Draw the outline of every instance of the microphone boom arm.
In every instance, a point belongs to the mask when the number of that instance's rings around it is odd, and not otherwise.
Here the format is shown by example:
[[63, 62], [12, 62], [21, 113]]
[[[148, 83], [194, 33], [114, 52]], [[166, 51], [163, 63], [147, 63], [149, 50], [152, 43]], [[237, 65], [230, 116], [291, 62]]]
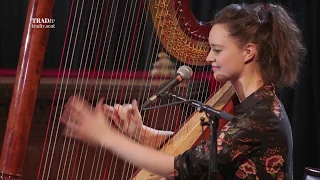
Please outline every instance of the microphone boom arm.
[[226, 120], [231, 121], [236, 119], [236, 117], [230, 114], [223, 111], [218, 110], [211, 107], [200, 102], [201, 101], [193, 100], [187, 100], [183, 98], [169, 92], [166, 92], [169, 98], [170, 97], [179, 100], [196, 108], [199, 112], [203, 112], [203, 111], [210, 114], [217, 116], [219, 118], [225, 119]]
[[[203, 112], [203, 111], [209, 114], [208, 116], [209, 118], [209, 122], [203, 122], [204, 118], [202, 120], [200, 117], [202, 127], [203, 126], [209, 126], [211, 131], [210, 136], [210, 145], [209, 149], [210, 153], [209, 162], [209, 167], [208, 180], [216, 180], [216, 174], [218, 173], [217, 150], [217, 129], [219, 125], [219, 118], [221, 118], [229, 121], [236, 120], [236, 117], [223, 111], [217, 110], [196, 100], [187, 100], [171, 93], [168, 93], [168, 96], [181, 101], [181, 102], [185, 102], [190, 105], [196, 107], [199, 112]], [[203, 141], [204, 143], [204, 138]]]
[[[204, 118], [200, 118], [201, 122], [201, 126], [210, 126], [211, 133], [210, 134], [210, 144], [209, 151], [210, 149], [209, 167], [208, 180], [216, 179], [216, 175], [218, 171], [217, 154], [217, 128], [219, 125], [219, 118], [221, 118], [229, 121], [236, 120], [236, 117], [223, 111], [215, 109], [196, 100], [187, 100], [172, 93], [168, 91], [166, 91], [159, 94], [157, 95], [162, 97], [167, 96], [178, 101], [168, 104], [160, 106], [158, 106], [150, 108], [141, 108], [146, 110], [151, 109], [153, 109], [166, 106], [179, 104], [183, 103], [196, 107], [199, 112], [206, 112], [209, 119], [209, 122], [204, 122]], [[204, 143], [204, 138], [203, 141]]]

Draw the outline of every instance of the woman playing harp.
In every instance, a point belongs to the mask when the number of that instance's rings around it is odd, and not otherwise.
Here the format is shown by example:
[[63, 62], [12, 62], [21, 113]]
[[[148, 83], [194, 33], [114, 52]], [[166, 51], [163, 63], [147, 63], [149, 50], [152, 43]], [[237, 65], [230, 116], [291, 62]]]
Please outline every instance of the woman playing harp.
[[[211, 49], [206, 60], [211, 63], [216, 81], [230, 81], [241, 103], [236, 108], [236, 114], [239, 120], [228, 122], [219, 133], [217, 150], [218, 156], [219, 169], [224, 179], [292, 179], [292, 140], [290, 123], [284, 108], [275, 93], [275, 86], [291, 86], [295, 81], [298, 70], [299, 60], [304, 59], [305, 49], [302, 45], [300, 31], [295, 23], [281, 6], [269, 4], [240, 5], [234, 4], [224, 8], [215, 16], [209, 38]], [[68, 136], [102, 146], [138, 166], [170, 179], [201, 179], [207, 175], [209, 155], [208, 150], [209, 143], [197, 146], [176, 157], [159, 152], [149, 147], [138, 144], [122, 134], [109, 125], [106, 115], [114, 121], [123, 130], [129, 128], [127, 135], [134, 137], [134, 131], [145, 135], [144, 138], [152, 138], [157, 131], [142, 125], [141, 117], [135, 100], [131, 105], [117, 105], [113, 107], [103, 104], [103, 99], [98, 103], [94, 111], [90, 111], [90, 104], [77, 97], [71, 97], [65, 107], [62, 122], [66, 125], [65, 134]], [[163, 133], [163, 136], [167, 136], [171, 133]]]

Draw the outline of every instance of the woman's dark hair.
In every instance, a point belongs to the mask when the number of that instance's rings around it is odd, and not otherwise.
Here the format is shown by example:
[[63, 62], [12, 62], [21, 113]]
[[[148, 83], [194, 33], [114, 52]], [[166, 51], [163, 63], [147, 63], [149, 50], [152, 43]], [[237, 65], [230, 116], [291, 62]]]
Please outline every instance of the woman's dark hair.
[[242, 4], [232, 4], [221, 10], [215, 17], [212, 24], [222, 24], [226, 26], [230, 34], [236, 41], [239, 45], [241, 47], [249, 43], [253, 43], [257, 45], [258, 51], [258, 61], [261, 74], [263, 79], [266, 84], [272, 83], [278, 86], [289, 86], [293, 85], [297, 78], [300, 61], [303, 60], [306, 54], [306, 50], [302, 42], [302, 38], [301, 33], [295, 22], [284, 8], [278, 5], [268, 4], [254, 4], [250, 5]]

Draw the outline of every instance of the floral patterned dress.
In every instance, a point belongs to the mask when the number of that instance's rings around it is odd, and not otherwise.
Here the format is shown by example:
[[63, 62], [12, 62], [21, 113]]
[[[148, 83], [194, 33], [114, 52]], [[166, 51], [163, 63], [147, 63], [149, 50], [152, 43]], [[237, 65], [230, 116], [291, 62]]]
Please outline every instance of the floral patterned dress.
[[[235, 114], [238, 119], [230, 122], [224, 126], [222, 130], [218, 133], [217, 146], [219, 171], [224, 180], [235, 179], [249, 179], [254, 180], [259, 179], [263, 180], [268, 179], [292, 179], [292, 133], [290, 123], [284, 108], [282, 104], [277, 97], [273, 85], [269, 85], [260, 88], [245, 99], [242, 103], [235, 107]], [[209, 150], [210, 144], [208, 141], [206, 144], [196, 146], [175, 158], [175, 164], [174, 164], [176, 179], [207, 179], [207, 175], [209, 162]]]

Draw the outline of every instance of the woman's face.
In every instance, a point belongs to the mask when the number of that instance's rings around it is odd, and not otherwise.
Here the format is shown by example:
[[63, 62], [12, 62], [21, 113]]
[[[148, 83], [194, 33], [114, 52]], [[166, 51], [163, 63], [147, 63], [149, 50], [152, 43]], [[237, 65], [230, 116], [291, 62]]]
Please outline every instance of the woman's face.
[[230, 80], [232, 81], [236, 81], [240, 78], [243, 71], [246, 60], [244, 50], [242, 50], [233, 38], [229, 34], [225, 25], [217, 24], [212, 27], [209, 36], [209, 42], [211, 49], [207, 57], [206, 61], [211, 63], [213, 72], [214, 72], [214, 76], [217, 81], [226, 81]]

